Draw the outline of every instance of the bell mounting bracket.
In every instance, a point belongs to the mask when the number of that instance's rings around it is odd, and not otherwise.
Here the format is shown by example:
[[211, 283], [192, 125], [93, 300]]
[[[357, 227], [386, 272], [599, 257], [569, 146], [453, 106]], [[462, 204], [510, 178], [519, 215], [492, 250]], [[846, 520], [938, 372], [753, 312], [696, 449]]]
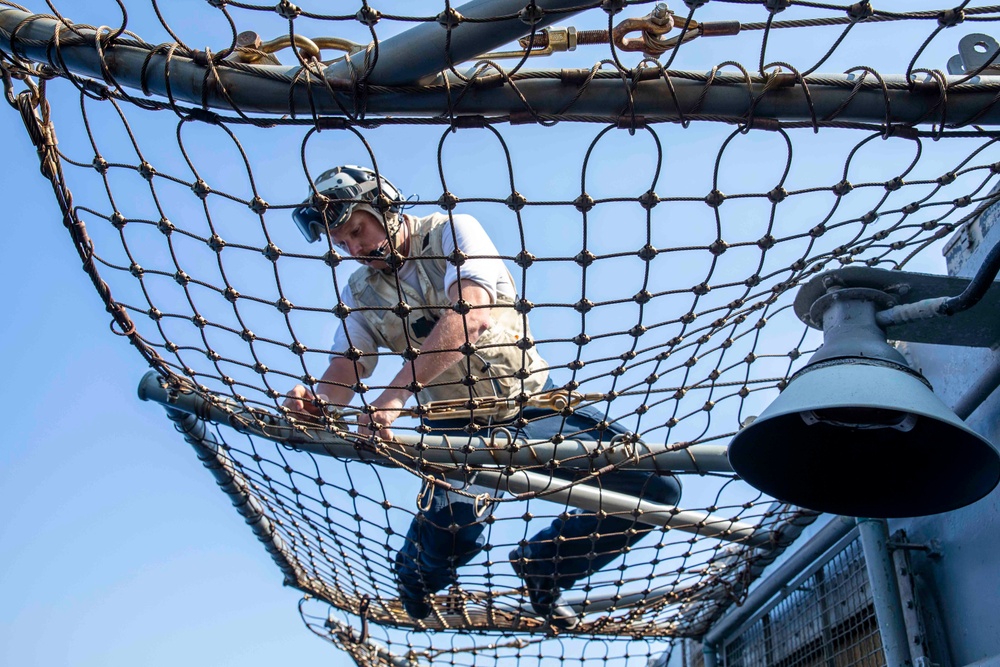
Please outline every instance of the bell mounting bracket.
[[[822, 330], [822, 314], [831, 298], [873, 300], [878, 310], [960, 295], [969, 285], [972, 280], [965, 278], [862, 267], [847, 267], [817, 275], [799, 289], [794, 304], [796, 315], [810, 327]], [[1000, 343], [1000, 285], [995, 281], [975, 306], [949, 316], [939, 316], [891, 324], [884, 329], [889, 340], [974, 347], [997, 347]]]

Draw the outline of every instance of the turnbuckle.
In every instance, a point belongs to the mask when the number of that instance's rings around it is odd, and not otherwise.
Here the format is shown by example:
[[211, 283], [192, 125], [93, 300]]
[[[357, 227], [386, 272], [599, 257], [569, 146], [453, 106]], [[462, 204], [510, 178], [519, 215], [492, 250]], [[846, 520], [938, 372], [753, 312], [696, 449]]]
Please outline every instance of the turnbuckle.
[[518, 40], [521, 50], [486, 53], [476, 57], [476, 60], [484, 60], [505, 59], [542, 56], [546, 56], [558, 52], [574, 51], [579, 43], [578, 33], [576, 27], [561, 27], [551, 26], [532, 36], [523, 37]]

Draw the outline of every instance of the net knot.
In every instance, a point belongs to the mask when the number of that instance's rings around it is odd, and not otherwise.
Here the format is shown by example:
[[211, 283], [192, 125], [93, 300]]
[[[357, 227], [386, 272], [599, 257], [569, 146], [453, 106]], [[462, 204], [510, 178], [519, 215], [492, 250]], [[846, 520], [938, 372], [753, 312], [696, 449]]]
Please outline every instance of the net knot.
[[946, 28], [953, 27], [965, 21], [965, 12], [961, 9], [948, 9], [950, 10], [945, 10], [938, 14], [938, 22], [940, 26]]
[[456, 207], [460, 199], [450, 192], [446, 191], [440, 197], [437, 202], [440, 207], [447, 211], [452, 211]]
[[275, 12], [283, 18], [290, 20], [293, 20], [301, 14], [301, 9], [288, 0], [281, 0], [275, 7]]
[[874, 13], [874, 11], [869, 1], [870, 0], [863, 0], [865, 1], [853, 4], [849, 7], [847, 13], [850, 18], [856, 21], [861, 21], [870, 18]]
[[610, 15], [614, 15], [622, 11], [626, 4], [626, 0], [603, 0], [601, 3], [601, 8]]
[[358, 21], [364, 25], [370, 27], [375, 25], [382, 18], [382, 13], [366, 4], [354, 15]]
[[544, 10], [532, 1], [520, 11], [518, 17], [525, 24], [533, 26], [539, 22], [544, 18], [545, 14]]
[[705, 198], [705, 203], [714, 208], [718, 208], [725, 200], [725, 195], [717, 189], [713, 189]]
[[451, 7], [437, 15], [436, 20], [441, 26], [448, 30], [454, 29], [456, 27], [461, 24], [464, 18], [458, 11]]

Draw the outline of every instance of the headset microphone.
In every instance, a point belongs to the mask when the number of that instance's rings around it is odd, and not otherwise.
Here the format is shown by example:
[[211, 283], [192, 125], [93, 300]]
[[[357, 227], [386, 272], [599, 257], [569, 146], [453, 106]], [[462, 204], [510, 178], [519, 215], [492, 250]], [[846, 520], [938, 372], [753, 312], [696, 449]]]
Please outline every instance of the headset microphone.
[[385, 256], [389, 246], [389, 241], [387, 237], [379, 246], [369, 252], [368, 252], [366, 256], [372, 259], [383, 259]]

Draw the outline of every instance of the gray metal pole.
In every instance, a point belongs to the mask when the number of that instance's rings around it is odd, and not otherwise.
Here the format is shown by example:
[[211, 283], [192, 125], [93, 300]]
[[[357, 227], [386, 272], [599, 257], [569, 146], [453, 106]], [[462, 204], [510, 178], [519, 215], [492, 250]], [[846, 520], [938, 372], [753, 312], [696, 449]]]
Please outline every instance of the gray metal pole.
[[672, 601], [681, 601], [688, 603], [695, 600], [720, 599], [729, 595], [728, 591], [715, 589], [706, 589], [698, 582], [668, 586], [652, 590], [648, 593], [619, 594], [611, 593], [604, 597], [595, 597], [593, 593], [589, 593], [585, 596], [588, 603], [584, 604], [583, 598], [570, 592], [563, 593], [563, 598], [566, 604], [574, 609], [577, 614], [587, 614], [626, 609], [640, 604], [649, 607], [663, 600], [667, 605]]
[[854, 529], [855, 521], [847, 517], [835, 516], [772, 573], [751, 591], [743, 603], [715, 623], [702, 639], [703, 645], [715, 652], [730, 635], [746, 622], [765, 604], [825, 552], [847, 536]]
[[[755, 118], [802, 122], [833, 115], [840, 121], [932, 124], [944, 117], [956, 123], [975, 116], [977, 125], [1000, 125], [1000, 105], [993, 103], [1000, 85], [1000, 77], [978, 77], [978, 81], [951, 87], [960, 77], [944, 77], [948, 96], [941, 96], [937, 82], [928, 75], [915, 81], [913, 88], [903, 76], [883, 76], [888, 92], [871, 76], [855, 91], [860, 75], [828, 74], [807, 76], [808, 96], [803, 85], [788, 81], [788, 85], [767, 87], [767, 79], [752, 77], [749, 87], [741, 75], [717, 74], [712, 85], [706, 89], [707, 73], [673, 73], [673, 91], [661, 78], [640, 81], [631, 92], [636, 115], [676, 119], [680, 113], [736, 121], [747, 118], [752, 106]], [[456, 93], [467, 85], [452, 76], [449, 85], [422, 91], [391, 92], [368, 89], [364, 106], [370, 117], [378, 114], [437, 116], [450, 109], [457, 115], [499, 116], [524, 112], [526, 103], [539, 115], [552, 115], [568, 107], [571, 114], [617, 117], [628, 103], [627, 89], [620, 77], [593, 79], [583, 91], [552, 70], [542, 79], [536, 70], [512, 86], [473, 86], [456, 104]], [[225, 110], [235, 107], [254, 113], [343, 115], [341, 104], [353, 107], [353, 83], [345, 77], [330, 81], [339, 94], [336, 101], [315, 79], [310, 87], [300, 81], [289, 91], [299, 67], [219, 65], [212, 76], [206, 76], [207, 68], [175, 53], [169, 61], [169, 91], [177, 102]], [[167, 92], [168, 59], [162, 54], [150, 55], [150, 49], [120, 44], [106, 46], [102, 54], [95, 48], [95, 38], [82, 39], [64, 32], [58, 61], [49, 47], [60, 22], [53, 19], [37, 19], [24, 24], [11, 45], [11, 30], [34, 15], [11, 8], [0, 8], [0, 49], [62, 69], [62, 61], [73, 73], [102, 80], [105, 72], [113, 73], [116, 84], [140, 91], [146, 65], [145, 83], [151, 94], [163, 97]], [[406, 59], [407, 48], [390, 48], [391, 58]], [[77, 27], [85, 35], [94, 33], [87, 28]], [[419, 71], [431, 67], [425, 62]]]
[[992, 362], [961, 397], [957, 401], [953, 408], [960, 419], [966, 420], [1000, 385], [1000, 356], [997, 356]]
[[[985, 110], [976, 122], [988, 125], [1000, 124], [1000, 111], [991, 105], [1000, 84], [1000, 76], [981, 77], [981, 85], [964, 84], [948, 88], [947, 102], [940, 102], [939, 94], [928, 95], [933, 79], [916, 78], [917, 86], [911, 89], [903, 75], [885, 75], [886, 93], [870, 77], [856, 90], [860, 76], [855, 74], [825, 74], [806, 77], [808, 96], [802, 84], [790, 83], [786, 86], [766, 89], [767, 79], [752, 76], [749, 86], [744, 78], [730, 75], [716, 75], [711, 86], [706, 87], [708, 72], [671, 72], [671, 87], [661, 78], [643, 80], [634, 86], [631, 99], [636, 116], [677, 119], [678, 115], [738, 120], [746, 118], [751, 112], [764, 128], [767, 120], [812, 121], [812, 109], [818, 119], [832, 118], [841, 121], [906, 124], [939, 120], [939, 112], [946, 107], [948, 121], [959, 122]], [[598, 77], [582, 89], [556, 76], [544, 77], [532, 71], [533, 78], [516, 80], [517, 91], [508, 86], [473, 86], [453, 108], [458, 115], [503, 115], [525, 111], [521, 95], [536, 113], [543, 116], [561, 112], [584, 116], [617, 117], [626, 110], [630, 99], [621, 79]], [[366, 109], [374, 113], [398, 113], [425, 116], [439, 114], [447, 100], [444, 88], [402, 93], [388, 92], [368, 97]], [[452, 80], [452, 93], [462, 83]], [[945, 77], [947, 85], [960, 77]]]
[[857, 523], [864, 553], [875, 610], [886, 660], [887, 667], [904, 667], [912, 664], [901, 605], [898, 585], [888, 547], [889, 533], [886, 519], [858, 518]]
[[538, 473], [520, 470], [509, 476], [501, 473], [485, 471], [476, 474], [475, 484], [518, 494], [540, 492], [539, 499], [565, 504], [590, 511], [597, 511], [634, 516], [637, 522], [655, 526], [667, 527], [705, 537], [711, 537], [725, 541], [740, 543], [752, 547], [762, 547], [770, 545], [773, 537], [770, 531], [730, 518], [719, 517], [706, 512], [682, 510], [675, 506], [669, 506], [647, 501], [625, 494], [582, 484], [573, 485], [569, 482]]
[[732, 473], [724, 445], [693, 445], [673, 448], [662, 444], [636, 443], [634, 450], [624, 445], [569, 439], [557, 444], [544, 440], [509, 440], [495, 430], [492, 437], [471, 436], [453, 437], [397, 433], [394, 443], [382, 443], [378, 453], [367, 447], [361, 437], [349, 440], [324, 430], [297, 428], [269, 413], [250, 413], [229, 399], [213, 396], [213, 403], [196, 393], [172, 392], [163, 386], [156, 372], [150, 371], [141, 379], [138, 390], [139, 397], [218, 423], [226, 424], [241, 432], [284, 443], [301, 450], [320, 455], [406, 465], [432, 464], [444, 467], [473, 466], [510, 466], [518, 468], [538, 466], [557, 459], [561, 468], [589, 470], [614, 465], [659, 472], [717, 472]]
[[715, 647], [706, 643], [703, 643], [702, 648], [704, 667], [717, 667], [717, 651]]
[[[376, 62], [365, 82], [371, 85], [398, 85], [411, 83], [435, 76], [453, 66], [469, 60], [530, 34], [531, 26], [517, 16], [527, 5], [526, 0], [475, 0], [455, 9], [465, 19], [487, 19], [499, 16], [510, 16], [502, 21], [462, 22], [448, 30], [438, 22], [422, 23], [379, 44]], [[536, 6], [546, 13], [535, 24], [536, 31], [589, 8], [580, 0], [536, 0]], [[352, 71], [363, 72], [366, 53], [360, 52], [345, 61], [334, 62], [325, 72], [329, 78], [349, 78]]]

